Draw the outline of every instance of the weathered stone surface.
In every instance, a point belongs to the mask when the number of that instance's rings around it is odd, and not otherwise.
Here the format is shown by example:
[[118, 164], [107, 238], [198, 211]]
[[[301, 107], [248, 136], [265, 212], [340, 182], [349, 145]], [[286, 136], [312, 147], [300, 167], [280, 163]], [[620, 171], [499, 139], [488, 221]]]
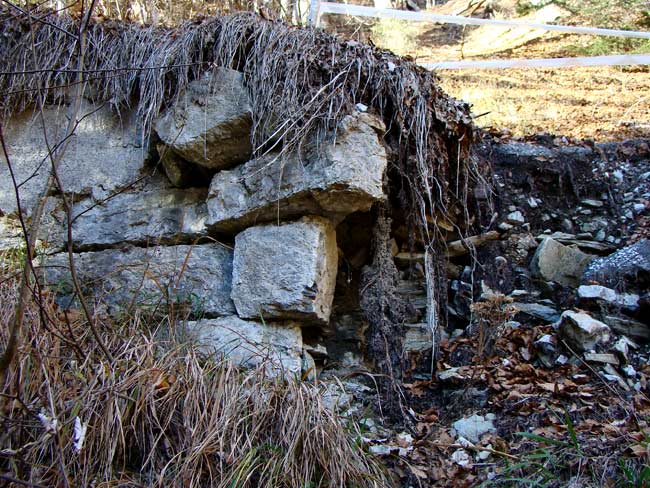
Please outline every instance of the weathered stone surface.
[[236, 236], [234, 256], [232, 297], [240, 317], [252, 319], [296, 319], [325, 322], [329, 321], [336, 280], [338, 257], [335, 229], [327, 219], [320, 217], [307, 217], [297, 221], [280, 225], [267, 225], [248, 228]]
[[605, 316], [603, 320], [615, 331], [635, 339], [646, 340], [650, 340], [650, 326], [641, 322], [632, 319], [615, 316]]
[[[127, 250], [108, 250], [75, 254], [75, 263], [80, 280], [89, 300], [96, 304], [107, 304], [111, 313], [116, 314], [126, 311], [134, 304], [143, 309], [162, 306], [163, 311], [168, 303], [191, 307], [192, 314], [210, 317], [232, 315], [235, 309], [230, 298], [232, 269], [232, 251], [219, 244], [207, 244], [196, 246], [186, 245], [148, 248], [131, 248]], [[62, 296], [69, 296], [72, 290], [67, 253], [44, 256], [42, 265], [46, 267], [45, 281]]]
[[582, 283], [596, 283], [613, 288], [628, 287], [641, 287], [650, 282], [650, 240], [644, 239], [632, 245], [624, 248], [608, 256], [594, 260], [586, 269], [582, 278]]
[[516, 302], [511, 304], [520, 312], [539, 319], [549, 323], [558, 321], [557, 320], [561, 317], [557, 309], [553, 307], [539, 303], [530, 303]]
[[6, 251], [25, 247], [25, 242], [23, 236], [22, 230], [17, 219], [15, 220], [4, 217], [0, 217], [0, 251]]
[[345, 118], [337, 132], [335, 142], [329, 140], [321, 143], [317, 149], [301, 159], [294, 155], [279, 157], [272, 155], [253, 160], [230, 171], [222, 171], [216, 174], [211, 184], [208, 198], [209, 226], [218, 231], [232, 232], [259, 223], [296, 217], [307, 214], [326, 216], [337, 222], [350, 213], [369, 210], [373, 203], [385, 198], [382, 183], [387, 164], [386, 152], [377, 135], [382, 129], [381, 122], [367, 114], [362, 113]]
[[488, 413], [485, 417], [477, 414], [468, 417], [462, 418], [453, 423], [453, 427], [456, 431], [458, 435], [474, 443], [478, 443], [483, 435], [487, 433], [496, 433], [496, 428], [494, 425], [495, 414]]
[[73, 246], [79, 250], [87, 250], [121, 243], [154, 244], [187, 242], [205, 234], [205, 222], [207, 215], [205, 200], [206, 191], [202, 189], [173, 189], [164, 187], [160, 182], [152, 181], [143, 188], [139, 188], [119, 194], [100, 205], [95, 205], [91, 202], [85, 201], [75, 205], [73, 214], [77, 215], [73, 225]]
[[588, 351], [594, 349], [597, 344], [608, 342], [610, 337], [610, 329], [606, 324], [595, 319], [583, 312], [565, 311], [560, 318], [559, 327], [559, 331], [562, 337], [568, 342], [570, 346], [575, 348], [579, 351]]
[[599, 285], [580, 285], [577, 292], [580, 301], [588, 304], [590, 303], [605, 304], [612, 306], [619, 307], [632, 311], [638, 310], [640, 297], [635, 294], [623, 293], [619, 294], [615, 290]]
[[[80, 113], [79, 122], [74, 134], [70, 139], [59, 170], [65, 192], [90, 195], [98, 199], [107, 197], [117, 189], [127, 186], [138, 179], [147, 155], [147, 149], [142, 146], [142, 139], [132, 114], [123, 113], [119, 118], [108, 109], [84, 105]], [[29, 214], [36, 199], [43, 190], [51, 167], [39, 117], [31, 113], [25, 113], [11, 119], [4, 129], [9, 155], [17, 180], [21, 183], [20, 192], [23, 209]], [[16, 202], [13, 188], [4, 156], [0, 156], [0, 213], [10, 214], [16, 212]], [[66, 125], [66, 107], [59, 109], [46, 107], [44, 114], [50, 144], [55, 144], [63, 137]]]
[[[41, 221], [38, 238], [36, 242], [36, 248], [40, 253], [44, 250], [51, 252], [59, 251], [64, 249], [65, 217], [61, 199], [57, 197], [48, 197], [44, 207], [43, 217]], [[26, 246], [21, 225], [19, 219], [15, 216], [10, 217], [0, 217], [0, 251], [4, 251], [23, 248]]]
[[264, 362], [270, 365], [273, 372], [279, 372], [289, 375], [300, 375], [302, 366], [302, 335], [300, 327], [294, 323], [273, 324], [242, 320], [236, 316], [229, 316], [216, 319], [207, 319], [187, 322], [185, 329], [189, 336], [194, 340], [207, 352], [227, 357], [235, 364], [246, 367], [255, 367]]
[[413, 352], [421, 352], [433, 349], [433, 335], [429, 327], [426, 323], [417, 323], [415, 324], [404, 324], [405, 331], [403, 343], [403, 350], [408, 353]]
[[217, 68], [213, 74], [190, 83], [186, 92], [176, 105], [167, 110], [155, 123], [155, 130], [162, 141], [179, 156], [188, 161], [211, 169], [223, 169], [245, 161], [249, 158], [252, 150], [250, 139], [252, 123], [249, 97], [243, 82], [243, 73], [223, 68]]
[[565, 246], [551, 238], [546, 238], [539, 245], [532, 259], [530, 267], [534, 275], [548, 281], [554, 281], [565, 286], [577, 286], [586, 267], [593, 258], [591, 255], [584, 253], [576, 248]]

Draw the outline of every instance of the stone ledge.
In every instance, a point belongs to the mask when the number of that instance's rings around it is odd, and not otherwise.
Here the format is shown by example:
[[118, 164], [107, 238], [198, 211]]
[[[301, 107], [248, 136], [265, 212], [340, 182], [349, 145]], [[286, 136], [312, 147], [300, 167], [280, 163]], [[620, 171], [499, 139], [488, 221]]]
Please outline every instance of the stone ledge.
[[[232, 251], [218, 243], [195, 246], [183, 245], [178, 246], [145, 248], [130, 248], [126, 250], [108, 250], [75, 254], [75, 265], [87, 299], [96, 306], [105, 304], [112, 316], [127, 312], [135, 305], [142, 310], [167, 312], [167, 303], [172, 302], [178, 310], [186, 306], [191, 315], [216, 317], [234, 314], [235, 308], [230, 298], [232, 270]], [[70, 306], [72, 287], [67, 252], [49, 256], [42, 256], [39, 264], [44, 270], [44, 283], [60, 295], [63, 306]]]
[[246, 163], [231, 170], [217, 173], [211, 183], [207, 202], [209, 215], [207, 224], [214, 231], [231, 233], [260, 223], [295, 218], [305, 215], [319, 215], [328, 217], [336, 223], [349, 214], [358, 211], [368, 211], [375, 202], [385, 199], [383, 180], [387, 165], [386, 151], [379, 139], [378, 134], [382, 127], [381, 122], [365, 113], [346, 117], [337, 132], [335, 141], [323, 142], [313, 154], [302, 159], [295, 155], [269, 155]]

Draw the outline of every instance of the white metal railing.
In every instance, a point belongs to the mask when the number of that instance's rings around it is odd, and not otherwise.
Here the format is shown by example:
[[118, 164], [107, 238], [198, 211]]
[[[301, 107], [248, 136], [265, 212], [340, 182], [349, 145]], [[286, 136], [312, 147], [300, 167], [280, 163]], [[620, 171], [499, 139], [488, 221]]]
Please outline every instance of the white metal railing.
[[[537, 23], [513, 20], [484, 19], [452, 15], [447, 15], [424, 12], [416, 12], [393, 9], [383, 9], [356, 5], [352, 5], [316, 0], [311, 0], [310, 6], [309, 21], [311, 25], [318, 26], [322, 14], [331, 14], [383, 18], [389, 18], [421, 22], [444, 23], [463, 25], [492, 25], [504, 27], [521, 27], [576, 34], [640, 38], [650, 39], [650, 32], [598, 28]], [[421, 64], [426, 68], [431, 69], [532, 68], [546, 68], [580, 66], [643, 65], [650, 65], [650, 54], [637, 54], [635, 55], [618, 55], [562, 58], [528, 59], [502, 60], [460, 61]]]

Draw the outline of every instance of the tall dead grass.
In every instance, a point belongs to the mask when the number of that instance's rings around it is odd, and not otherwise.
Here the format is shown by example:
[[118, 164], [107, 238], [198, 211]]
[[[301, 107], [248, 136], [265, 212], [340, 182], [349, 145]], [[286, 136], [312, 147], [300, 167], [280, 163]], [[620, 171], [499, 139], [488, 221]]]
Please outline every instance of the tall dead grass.
[[[227, 362], [203, 356], [189, 344], [181, 344], [172, 339], [160, 340], [156, 330], [148, 330], [139, 318], [117, 325], [97, 316], [97, 324], [115, 361], [107, 363], [96, 345], [81, 313], [61, 311], [50, 294], [44, 291], [40, 305], [32, 300], [26, 314], [28, 334], [3, 388], [5, 407], [0, 420], [0, 474], [6, 479], [15, 479], [38, 486], [105, 487], [121, 486], [186, 487], [376, 487], [390, 484], [376, 463], [354, 442], [358, 432], [353, 424], [343, 426], [337, 413], [324, 403], [323, 389], [310, 384], [265, 376], [263, 364], [259, 369], [242, 371]], [[16, 299], [16, 279], [5, 273], [0, 279], [0, 341], [5, 345]]]

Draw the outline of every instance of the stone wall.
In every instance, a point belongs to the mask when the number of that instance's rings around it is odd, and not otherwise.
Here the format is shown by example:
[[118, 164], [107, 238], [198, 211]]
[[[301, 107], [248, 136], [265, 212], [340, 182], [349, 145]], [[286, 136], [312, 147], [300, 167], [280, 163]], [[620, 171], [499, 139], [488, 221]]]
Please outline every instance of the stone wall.
[[[311, 141], [300, 154], [276, 152], [252, 160], [250, 103], [240, 73], [220, 68], [213, 77], [193, 82], [184, 96], [157, 119], [149, 145], [145, 145], [129, 113], [117, 115], [105, 107], [83, 106], [83, 119], [72, 138], [61, 167], [63, 191], [73, 202], [72, 247], [86, 299], [115, 317], [132, 314], [136, 307], [155, 315], [173, 311], [183, 314], [185, 332], [218, 354], [226, 354], [243, 365], [268, 358], [285, 371], [298, 374], [328, 356], [328, 342], [338, 351], [339, 360], [359, 363], [364, 324], [355, 298], [347, 305], [349, 261], [340, 250], [356, 238], [369, 239], [361, 224], [373, 204], [387, 198], [384, 190], [387, 160], [382, 121], [362, 111], [346, 116], [336, 131]], [[11, 120], [6, 134], [11, 164], [19, 177], [21, 206], [27, 216], [50, 171], [42, 127], [38, 114], [24, 114]], [[47, 284], [55, 289], [63, 306], [74, 306], [76, 299], [70, 278], [66, 219], [60, 191], [49, 195], [37, 260]], [[0, 165], [0, 250], [21, 245], [15, 194], [6, 164]], [[46, 109], [45, 122], [49, 140], [57, 140], [66, 120], [66, 107]]]

